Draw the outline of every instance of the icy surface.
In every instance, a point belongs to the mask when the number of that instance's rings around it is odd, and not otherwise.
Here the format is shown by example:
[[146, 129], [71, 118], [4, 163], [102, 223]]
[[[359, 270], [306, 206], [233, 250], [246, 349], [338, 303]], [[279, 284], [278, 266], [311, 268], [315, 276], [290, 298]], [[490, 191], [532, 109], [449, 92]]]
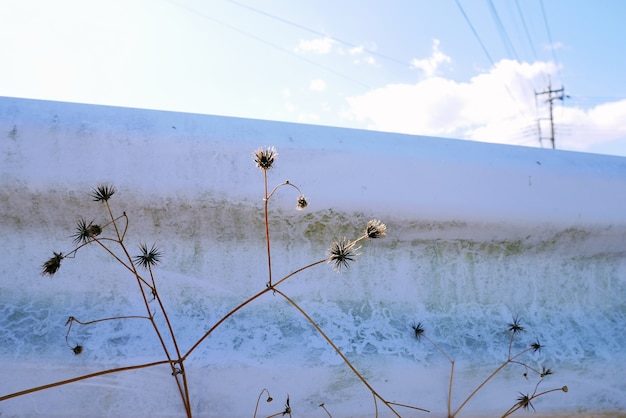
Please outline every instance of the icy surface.
[[[381, 219], [390, 228], [387, 238], [365, 242], [358, 263], [339, 275], [324, 263], [288, 280], [280, 288], [305, 309], [385, 398], [432, 410], [431, 414], [408, 411], [405, 416], [444, 416], [450, 366], [426, 341], [416, 342], [410, 326], [422, 322], [428, 335], [456, 360], [454, 407], [507, 356], [507, 324], [518, 315], [527, 331], [513, 347], [519, 351], [538, 339], [546, 348], [523, 359], [555, 371], [539, 388], [569, 386], [569, 393], [554, 393], [533, 402], [541, 413], [575, 413], [625, 410], [626, 230], [626, 158], [240, 119], [49, 102], [0, 98], [0, 349], [0, 395], [109, 368], [164, 359], [149, 322], [135, 319], [74, 328], [68, 341], [85, 346], [84, 354], [75, 357], [64, 343], [69, 315], [86, 321], [115, 315], [145, 315], [136, 282], [122, 267], [93, 245], [80, 251], [75, 259], [66, 259], [54, 278], [40, 276], [40, 264], [55, 252], [71, 250], [75, 223], [81, 216], [101, 224], [108, 218], [104, 206], [88, 198], [94, 185], [108, 181], [119, 189], [110, 202], [115, 211], [129, 215], [128, 245], [135, 251], [137, 242], [156, 243], [164, 252], [163, 262], [154, 273], [183, 352], [232, 308], [266, 286], [267, 274], [262, 212], [263, 177], [252, 161], [252, 151], [261, 146], [275, 145], [280, 155], [269, 176], [272, 185], [288, 179], [300, 187], [310, 203], [306, 211], [294, 211], [297, 194], [283, 188], [271, 201], [272, 266], [276, 278], [324, 257], [332, 238], [360, 236], [368, 219]], [[259, 417], [279, 412], [288, 392], [295, 416], [326, 416], [318, 405], [323, 402], [334, 416], [374, 416], [372, 396], [300, 314], [278, 295], [266, 294], [229, 319], [194, 352], [186, 364], [196, 416], [252, 416], [259, 392], [267, 387], [276, 401], [260, 406]], [[0, 402], [1, 416], [183, 416], [182, 407], [167, 366], [109, 375]], [[522, 392], [532, 392], [536, 379], [524, 380], [522, 367], [510, 367], [464, 409], [467, 414], [502, 414]]]

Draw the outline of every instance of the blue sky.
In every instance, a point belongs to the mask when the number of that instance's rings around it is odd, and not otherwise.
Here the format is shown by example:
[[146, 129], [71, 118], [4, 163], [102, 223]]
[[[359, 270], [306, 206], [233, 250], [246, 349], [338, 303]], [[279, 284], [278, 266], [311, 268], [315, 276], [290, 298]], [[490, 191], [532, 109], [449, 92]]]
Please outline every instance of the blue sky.
[[[547, 95], [534, 95], [547, 89], [549, 79], [554, 90], [565, 86], [565, 101], [554, 100], [556, 148], [626, 156], [626, 51], [623, 22], [626, 17], [626, 2], [565, 0], [397, 0], [393, 1], [181, 0], [111, 0], [107, 1], [67, 0], [1, 0], [0, 5], [0, 95], [244, 117], [477, 140], [527, 146], [552, 146], [547, 138], [540, 145], [537, 118], [548, 118]], [[539, 122], [543, 137], [549, 137], [549, 123]]]

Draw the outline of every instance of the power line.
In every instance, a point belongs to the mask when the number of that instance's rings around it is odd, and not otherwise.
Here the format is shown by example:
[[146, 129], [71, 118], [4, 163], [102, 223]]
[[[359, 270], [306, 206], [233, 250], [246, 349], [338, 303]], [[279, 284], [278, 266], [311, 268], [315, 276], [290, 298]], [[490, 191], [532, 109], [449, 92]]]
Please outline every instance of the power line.
[[[486, 47], [475, 28], [470, 19], [461, 5], [459, 0], [454, 0], [466, 21], [483, 50], [485, 54], [491, 63], [494, 69], [496, 65], [493, 59], [489, 53]], [[517, 106], [520, 113], [523, 117], [528, 117], [523, 110], [523, 108], [519, 102], [515, 97], [508, 86], [505, 84], [503, 85], [509, 96]]]
[[467, 14], [465, 12], [459, 1], [460, 0], [455, 0], [456, 3], [459, 9], [473, 33], [483, 50], [483, 51], [493, 66], [495, 67], [495, 63], [488, 51], [482, 40], [478, 34]]
[[529, 31], [520, 6], [518, 0], [515, 0], [515, 2], [520, 19], [529, 44], [531, 48], [533, 55], [534, 59], [537, 60], [537, 55], [534, 46], [534, 44], [531, 38], [530, 33]]
[[548, 38], [553, 59], [560, 79], [562, 80], [558, 63], [555, 50], [555, 45], [552, 38], [550, 29], [544, 5], [543, 0], [539, 0], [543, 17], [544, 23], [546, 30]]
[[515, 58], [519, 62], [519, 58], [503, 24], [495, 7], [492, 0], [487, 0], [491, 13], [499, 33], [499, 35], [503, 42], [505, 48], [511, 57]]
[[269, 46], [289, 55], [293, 56], [303, 61], [320, 68], [328, 72], [369, 89], [372, 89], [369, 85], [340, 72], [309, 59], [299, 54], [295, 54], [290, 50], [282, 47], [264, 39], [254, 34], [241, 29], [235, 26], [215, 18], [214, 18], [173, 0], [165, 0], [173, 4], [207, 20], [211, 21], [259, 42]]
[[[315, 30], [305, 26], [269, 13], [259, 9], [246, 5], [234, 0], [223, 0], [233, 4], [283, 23], [316, 35], [327, 38], [351, 48], [358, 48], [360, 46], [324, 33]], [[363, 47], [363, 50], [371, 55], [379, 57], [403, 66], [405, 67], [410, 65], [409, 63], [377, 52]]]

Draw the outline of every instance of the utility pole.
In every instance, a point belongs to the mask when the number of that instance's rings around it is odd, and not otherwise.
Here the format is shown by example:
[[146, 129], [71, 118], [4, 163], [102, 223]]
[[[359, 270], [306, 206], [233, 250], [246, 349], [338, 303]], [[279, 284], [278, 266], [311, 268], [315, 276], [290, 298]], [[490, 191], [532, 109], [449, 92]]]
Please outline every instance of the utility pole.
[[540, 120], [546, 120], [546, 118], [538, 118], [537, 121], [539, 136], [539, 142], [543, 147], [543, 139], [550, 139], [551, 143], [552, 149], [555, 149], [554, 120], [553, 122], [553, 100], [559, 100], [563, 101], [567, 97], [564, 93], [564, 86], [556, 90], [552, 90], [550, 78], [548, 80], [548, 89], [541, 92], [535, 92], [535, 97], [542, 95], [548, 95], [548, 99], [546, 101], [549, 105], [550, 136], [549, 138], [542, 137], [541, 131], [541, 127]]

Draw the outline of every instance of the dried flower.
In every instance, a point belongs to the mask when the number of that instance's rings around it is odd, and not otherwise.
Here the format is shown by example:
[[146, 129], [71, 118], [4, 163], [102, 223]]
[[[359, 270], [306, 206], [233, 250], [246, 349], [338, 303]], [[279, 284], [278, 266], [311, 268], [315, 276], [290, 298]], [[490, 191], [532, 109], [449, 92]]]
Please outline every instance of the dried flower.
[[54, 252], [54, 256], [50, 258], [50, 259], [43, 263], [42, 268], [42, 275], [48, 274], [51, 276], [55, 274], [58, 270], [64, 257], [62, 253], [58, 253]]
[[274, 162], [278, 155], [274, 147], [266, 147], [266, 149], [258, 148], [253, 154], [256, 165], [261, 169], [265, 171], [271, 168]]
[[366, 233], [368, 237], [373, 239], [380, 238], [386, 235], [387, 229], [386, 225], [379, 220], [371, 220], [367, 222]]
[[543, 347], [540, 343], [538, 339], [533, 343], [531, 344], [531, 348], [532, 348], [534, 352], [540, 351]]
[[520, 326], [520, 321], [518, 317], [514, 317], [513, 322], [509, 324], [508, 325], [508, 331], [512, 332], [514, 334], [525, 331], [524, 327]]
[[540, 377], [543, 378], [546, 376], [553, 374], [552, 370], [550, 368], [546, 368], [544, 365], [542, 368], [542, 373], [541, 371]]
[[353, 262], [359, 254], [357, 252], [360, 247], [355, 247], [355, 243], [350, 241], [346, 237], [334, 241], [328, 251], [329, 256], [328, 261], [329, 263], [333, 263], [333, 270], [339, 271], [343, 268], [349, 268], [349, 262]]
[[291, 418], [291, 413], [292, 411], [290, 405], [289, 395], [287, 395], [287, 397], [285, 405], [285, 409], [283, 413], [282, 412], [283, 417], [285, 415], [289, 415]]
[[83, 347], [80, 345], [76, 345], [76, 346], [72, 348], [73, 353], [76, 355], [80, 355], [83, 351]]
[[304, 196], [302, 195], [300, 195], [297, 200], [297, 204], [296, 208], [297, 210], [301, 210], [305, 209], [308, 205], [308, 203]]
[[568, 392], [568, 388], [567, 386], [563, 386], [561, 389], [562, 391], [566, 393]]
[[418, 323], [411, 326], [414, 332], [415, 337], [419, 342], [425, 331], [421, 322], [418, 322]]
[[99, 235], [102, 231], [101, 226], [92, 223], [91, 221], [88, 225], [82, 217], [77, 224], [77, 231], [73, 236], [75, 244], [85, 243]]
[[143, 267], [147, 269], [155, 266], [160, 262], [160, 258], [162, 255], [161, 251], [153, 244], [149, 251], [146, 244], [141, 244], [140, 247], [141, 254], [134, 257], [133, 261], [139, 266]]
[[531, 398], [526, 394], [520, 393], [521, 396], [517, 398], [518, 403], [517, 401], [516, 405], [522, 408], [527, 410], [530, 408], [532, 408], [534, 412], [536, 410], [535, 409], [531, 402]]
[[112, 196], [115, 192], [115, 188], [113, 186], [106, 184], [102, 184], [104, 185], [99, 185], [92, 191], [91, 196], [94, 201], [108, 201]]

